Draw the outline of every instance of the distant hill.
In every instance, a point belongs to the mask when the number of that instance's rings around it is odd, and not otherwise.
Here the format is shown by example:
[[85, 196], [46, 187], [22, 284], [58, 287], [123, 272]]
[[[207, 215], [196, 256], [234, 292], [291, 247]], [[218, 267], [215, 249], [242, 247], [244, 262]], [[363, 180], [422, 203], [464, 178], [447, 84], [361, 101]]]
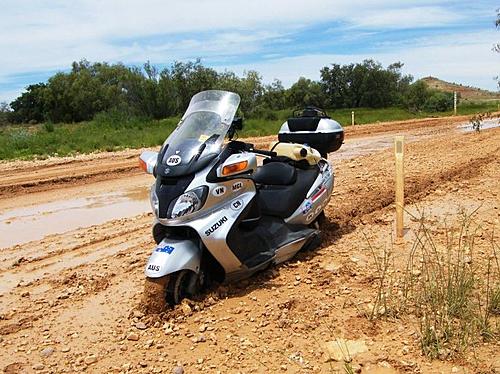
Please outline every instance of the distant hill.
[[457, 91], [460, 95], [461, 100], [466, 101], [477, 101], [500, 100], [500, 93], [481, 89], [475, 87], [465, 86], [461, 84], [447, 82], [431, 76], [420, 79], [427, 84], [429, 88], [447, 92], [452, 92]]

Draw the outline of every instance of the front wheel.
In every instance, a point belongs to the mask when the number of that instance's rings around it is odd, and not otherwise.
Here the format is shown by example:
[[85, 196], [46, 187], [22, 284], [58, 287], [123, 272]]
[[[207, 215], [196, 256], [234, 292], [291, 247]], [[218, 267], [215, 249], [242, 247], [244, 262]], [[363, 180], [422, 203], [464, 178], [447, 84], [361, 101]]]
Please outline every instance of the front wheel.
[[204, 283], [204, 273], [200, 271], [198, 274], [189, 270], [182, 270], [160, 278], [146, 278], [144, 293], [143, 304], [147, 312], [152, 313], [159, 313], [163, 311], [168, 307], [178, 304], [185, 298], [190, 298], [196, 295], [202, 290]]
[[191, 298], [201, 291], [203, 284], [203, 273], [201, 272], [197, 274], [189, 270], [182, 270], [171, 275], [170, 281], [166, 288], [165, 298], [167, 303], [172, 306], [180, 303], [185, 298]]

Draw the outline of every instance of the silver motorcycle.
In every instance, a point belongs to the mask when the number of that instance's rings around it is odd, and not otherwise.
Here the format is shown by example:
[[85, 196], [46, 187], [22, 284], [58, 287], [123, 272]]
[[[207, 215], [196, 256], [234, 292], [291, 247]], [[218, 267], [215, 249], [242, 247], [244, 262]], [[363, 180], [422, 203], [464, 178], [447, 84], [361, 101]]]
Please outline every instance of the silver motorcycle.
[[284, 262], [301, 250], [317, 247], [321, 241], [319, 222], [332, 194], [334, 183], [333, 170], [326, 157], [327, 153], [338, 149], [343, 141], [344, 134], [341, 126], [318, 108], [308, 107], [283, 124], [276, 144], [269, 150], [258, 150], [251, 144], [240, 141], [232, 140], [236, 131], [242, 128], [242, 119], [234, 118], [241, 99], [237, 94], [224, 91], [210, 90], [196, 94], [176, 128], [165, 141], [159, 152], [144, 151], [140, 157], [141, 168], [156, 178], [150, 192], [151, 207], [154, 213], [153, 236], [157, 244], [145, 268], [146, 281], [161, 285], [164, 301], [173, 306], [184, 298], [196, 295], [211, 282], [228, 282], [248, 277], [270, 266]]

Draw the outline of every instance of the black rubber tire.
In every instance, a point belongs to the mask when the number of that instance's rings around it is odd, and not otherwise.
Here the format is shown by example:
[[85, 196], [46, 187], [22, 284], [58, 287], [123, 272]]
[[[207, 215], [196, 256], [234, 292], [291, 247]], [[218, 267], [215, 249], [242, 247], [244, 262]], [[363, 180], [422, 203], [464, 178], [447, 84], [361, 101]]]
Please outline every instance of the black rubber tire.
[[167, 303], [173, 306], [180, 303], [184, 298], [191, 296], [187, 289], [191, 281], [191, 277], [196, 274], [192, 272], [187, 270], [184, 270], [171, 274], [170, 280], [166, 287], [166, 291], [165, 295]]
[[170, 275], [170, 279], [166, 287], [166, 302], [172, 306], [179, 304], [184, 298], [191, 298], [196, 295], [202, 290], [205, 283], [204, 274], [201, 270], [199, 274], [197, 274], [189, 270], [183, 270]]

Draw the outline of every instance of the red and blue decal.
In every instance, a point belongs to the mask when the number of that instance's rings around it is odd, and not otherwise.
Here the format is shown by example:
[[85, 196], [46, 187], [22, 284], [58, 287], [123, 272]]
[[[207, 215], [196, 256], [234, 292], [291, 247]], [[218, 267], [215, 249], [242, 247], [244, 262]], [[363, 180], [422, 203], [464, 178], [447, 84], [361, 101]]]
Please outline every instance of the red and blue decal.
[[171, 246], [167, 245], [166, 246], [160, 247], [160, 246], [156, 248], [155, 252], [160, 252], [170, 254], [174, 251], [175, 248]]
[[314, 202], [320, 197], [321, 197], [326, 190], [326, 188], [325, 186], [321, 186], [317, 192], [312, 196], [311, 201]]

